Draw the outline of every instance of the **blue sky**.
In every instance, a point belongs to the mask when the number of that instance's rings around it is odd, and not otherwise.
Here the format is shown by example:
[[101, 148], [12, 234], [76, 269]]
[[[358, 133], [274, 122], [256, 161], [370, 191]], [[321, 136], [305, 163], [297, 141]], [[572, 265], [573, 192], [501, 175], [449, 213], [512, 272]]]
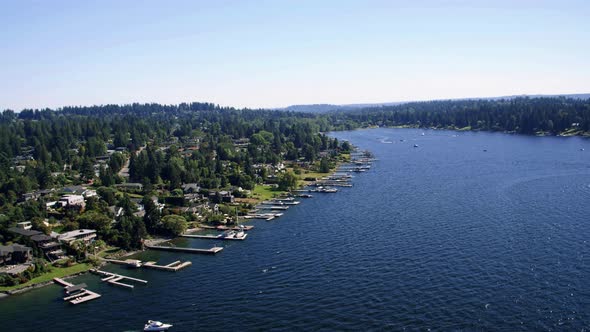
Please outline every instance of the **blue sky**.
[[0, 0], [0, 109], [13, 109], [138, 102], [177, 103], [187, 101], [205, 101], [236, 107], [279, 107], [294, 104], [325, 103], [343, 104], [525, 94], [590, 93], [590, 74], [590, 1], [461, 1], [457, 0], [425, 1], [223, 1], [53, 1]]

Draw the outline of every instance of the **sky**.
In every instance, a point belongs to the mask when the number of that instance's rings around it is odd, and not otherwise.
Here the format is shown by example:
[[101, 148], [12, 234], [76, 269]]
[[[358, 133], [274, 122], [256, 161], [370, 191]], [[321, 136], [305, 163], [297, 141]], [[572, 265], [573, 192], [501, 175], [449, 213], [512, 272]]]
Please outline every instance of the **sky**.
[[282, 107], [295, 104], [348, 104], [533, 94], [590, 93], [590, 1], [500, 0], [380, 1], [314, 0], [234, 1], [222, 0], [200, 1], [120, 1], [0, 0], [0, 109], [53, 108], [64, 106], [155, 102], [167, 104], [196, 101], [211, 102], [225, 106], [259, 108]]

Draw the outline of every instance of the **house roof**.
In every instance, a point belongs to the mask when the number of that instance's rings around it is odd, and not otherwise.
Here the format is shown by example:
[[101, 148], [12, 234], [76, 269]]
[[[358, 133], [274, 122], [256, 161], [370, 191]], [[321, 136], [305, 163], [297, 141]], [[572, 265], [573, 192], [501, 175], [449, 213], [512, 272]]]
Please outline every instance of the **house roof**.
[[65, 290], [67, 293], [71, 293], [88, 287], [87, 286], [85, 283], [81, 283], [81, 284], [69, 286], [65, 288]]
[[53, 239], [49, 236], [44, 234], [39, 234], [31, 236], [31, 240], [36, 241], [34, 242], [39, 242], [52, 240]]
[[7, 229], [12, 233], [13, 233], [24, 236], [28, 236], [28, 237], [40, 234], [42, 234], [43, 233], [35, 230], [27, 230], [20, 228], [14, 227]]
[[17, 244], [11, 244], [13, 245], [5, 246], [0, 246], [0, 256], [2, 256], [15, 252], [28, 252], [33, 250], [29, 247], [23, 245]]
[[67, 241], [72, 240], [78, 237], [78, 236], [82, 236], [96, 233], [96, 230], [86, 229], [78, 229], [80, 230], [76, 230], [64, 233], [59, 235], [58, 239]]
[[84, 187], [80, 186], [69, 186], [71, 187], [66, 187], [62, 188], [61, 192], [72, 193], [82, 193], [86, 190]]

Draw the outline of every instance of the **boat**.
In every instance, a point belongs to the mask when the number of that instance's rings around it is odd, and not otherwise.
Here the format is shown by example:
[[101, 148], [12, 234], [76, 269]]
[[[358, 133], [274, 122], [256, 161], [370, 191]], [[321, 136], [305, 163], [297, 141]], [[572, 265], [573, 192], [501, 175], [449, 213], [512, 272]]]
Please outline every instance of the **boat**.
[[418, 146], [418, 144], [414, 144], [414, 148], [417, 148]]
[[167, 331], [170, 327], [174, 326], [172, 324], [168, 324], [157, 321], [148, 320], [147, 324], [145, 324], [144, 329], [144, 331]]
[[138, 268], [142, 266], [142, 262], [140, 260], [128, 259], [126, 260], [125, 261], [125, 265], [130, 268]]
[[235, 233], [234, 238], [238, 239], [245, 238], [247, 234], [245, 233], [243, 225], [240, 225], [240, 227]]
[[230, 231], [223, 232], [220, 236], [221, 238], [230, 239], [235, 238], [237, 233], [237, 232], [233, 230], [228, 230]]

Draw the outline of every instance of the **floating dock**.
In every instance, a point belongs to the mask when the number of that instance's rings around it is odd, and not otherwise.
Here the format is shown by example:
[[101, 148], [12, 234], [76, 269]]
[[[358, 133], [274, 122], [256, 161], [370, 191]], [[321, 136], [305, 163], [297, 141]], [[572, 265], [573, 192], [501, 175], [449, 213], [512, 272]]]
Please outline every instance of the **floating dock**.
[[193, 263], [189, 261], [184, 262], [178, 261], [165, 265], [157, 265], [155, 261], [151, 261], [143, 263], [143, 267], [155, 269], [175, 272], [186, 267], [191, 265]]
[[191, 238], [203, 239], [224, 240], [229, 240], [238, 241], [245, 240], [248, 234], [244, 234], [243, 236], [238, 238], [234, 237], [227, 237], [222, 235], [224, 234], [214, 235], [198, 235], [188, 234], [179, 235], [182, 237]]
[[207, 249], [203, 249], [191, 248], [183, 247], [161, 246], [145, 246], [149, 249], [156, 250], [170, 251], [185, 252], [189, 253], [210, 254], [215, 254], [224, 249], [222, 248], [224, 247], [214, 247]]
[[107, 282], [113, 285], [134, 289], [134, 285], [132, 285], [120, 282], [122, 280], [128, 280], [140, 283], [147, 284], [148, 281], [136, 278], [134, 278], [113, 273], [99, 270], [95, 269], [91, 269], [90, 272], [103, 276], [107, 276], [100, 281]]

